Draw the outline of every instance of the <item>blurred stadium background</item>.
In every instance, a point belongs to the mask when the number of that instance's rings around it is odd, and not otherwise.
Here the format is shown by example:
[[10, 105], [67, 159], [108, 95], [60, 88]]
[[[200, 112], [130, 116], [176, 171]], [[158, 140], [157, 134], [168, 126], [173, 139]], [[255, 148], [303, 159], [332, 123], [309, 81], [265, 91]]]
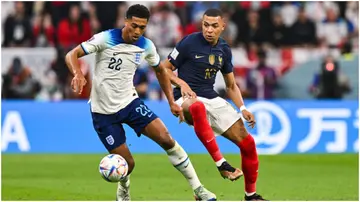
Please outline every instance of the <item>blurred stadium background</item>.
[[[88, 84], [82, 95], [74, 95], [70, 89], [71, 76], [65, 65], [64, 56], [68, 50], [100, 31], [124, 25], [124, 15], [128, 6], [135, 3], [145, 4], [151, 11], [152, 15], [145, 35], [155, 43], [163, 60], [175, 44], [184, 36], [201, 29], [201, 16], [207, 8], [222, 8], [228, 25], [223, 35], [232, 48], [235, 77], [246, 101], [247, 106], [257, 117], [257, 128], [248, 131], [255, 137], [260, 157], [259, 193], [272, 200], [359, 200], [358, 169], [358, 114], [359, 59], [358, 50], [359, 2], [247, 2], [59, 2], [7, 2], [1, 1], [2, 35], [1, 63], [2, 81], [1, 145], [2, 153], [2, 200], [115, 200], [115, 185], [102, 180], [97, 171], [98, 162], [107, 153], [93, 129], [87, 101], [90, 91], [94, 56], [86, 56], [81, 61], [82, 69], [88, 79]], [[153, 71], [144, 62], [136, 73], [134, 83], [142, 99], [162, 118], [172, 134], [190, 155], [204, 185], [216, 193], [220, 200], [240, 200], [243, 196], [243, 181], [231, 183], [221, 179], [211, 159], [191, 128], [178, 122], [171, 114]], [[138, 139], [130, 128], [126, 127], [128, 145], [135, 156], [137, 164], [132, 177], [132, 195], [134, 200], [193, 200], [191, 192], [182, 177], [171, 166], [159, 147], [144, 137]], [[239, 151], [235, 146], [219, 137], [220, 148], [232, 164], [240, 166]], [[215, 87], [221, 96], [226, 98], [222, 76], [218, 75]]]

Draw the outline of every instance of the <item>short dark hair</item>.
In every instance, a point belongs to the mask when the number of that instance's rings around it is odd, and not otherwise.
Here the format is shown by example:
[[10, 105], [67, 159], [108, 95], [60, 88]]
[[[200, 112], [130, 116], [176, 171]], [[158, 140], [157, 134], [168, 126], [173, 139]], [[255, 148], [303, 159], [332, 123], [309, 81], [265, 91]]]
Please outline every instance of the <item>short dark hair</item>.
[[143, 6], [145, 5], [136, 4], [129, 7], [126, 13], [126, 17], [127, 19], [131, 19], [133, 17], [143, 18], [149, 20], [150, 16], [150, 12], [147, 7]]
[[211, 17], [216, 17], [220, 16], [222, 19], [223, 15], [223, 12], [221, 10], [212, 8], [207, 10], [206, 10], [204, 14], [205, 15]]

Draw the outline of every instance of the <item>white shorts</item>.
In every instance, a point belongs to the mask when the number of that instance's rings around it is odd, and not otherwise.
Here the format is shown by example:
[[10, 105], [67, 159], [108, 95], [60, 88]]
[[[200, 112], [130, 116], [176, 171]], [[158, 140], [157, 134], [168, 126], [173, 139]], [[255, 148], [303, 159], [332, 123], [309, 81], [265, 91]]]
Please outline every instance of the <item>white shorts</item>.
[[[242, 117], [241, 113], [240, 113], [228, 102], [220, 97], [212, 98], [214, 99], [209, 99], [202, 97], [197, 97], [198, 100], [204, 103], [205, 106], [207, 111], [207, 117], [210, 124], [216, 136], [217, 135], [221, 135], [227, 130], [237, 121]], [[182, 97], [175, 101], [180, 106], [183, 104], [184, 100]]]

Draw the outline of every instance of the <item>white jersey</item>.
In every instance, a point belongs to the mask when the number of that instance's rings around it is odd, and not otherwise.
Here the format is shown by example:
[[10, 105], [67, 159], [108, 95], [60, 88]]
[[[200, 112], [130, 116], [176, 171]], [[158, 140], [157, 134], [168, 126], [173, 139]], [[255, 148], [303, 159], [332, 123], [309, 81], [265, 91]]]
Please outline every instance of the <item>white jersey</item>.
[[123, 41], [121, 29], [112, 29], [97, 34], [87, 41], [82, 43], [81, 46], [86, 54], [96, 53], [96, 63], [93, 75], [91, 94], [90, 98], [91, 102], [91, 108], [92, 112], [104, 114], [113, 114], [124, 108], [138, 97], [137, 93], [133, 84], [134, 75], [137, 68], [144, 59], [148, 62], [150, 66], [157, 66], [160, 62], [160, 58], [152, 41], [142, 36], [133, 44], [128, 44]]

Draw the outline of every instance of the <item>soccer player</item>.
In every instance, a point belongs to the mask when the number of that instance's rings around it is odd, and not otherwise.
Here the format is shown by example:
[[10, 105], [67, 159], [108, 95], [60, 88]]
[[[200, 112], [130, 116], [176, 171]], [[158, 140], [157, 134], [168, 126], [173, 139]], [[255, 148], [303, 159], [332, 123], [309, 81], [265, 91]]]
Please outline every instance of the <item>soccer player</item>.
[[241, 153], [242, 167], [242, 171], [245, 178], [245, 200], [264, 200], [261, 196], [256, 193], [256, 183], [259, 165], [255, 142], [253, 138], [247, 131], [241, 118], [241, 114], [229, 103], [225, 100], [219, 97], [213, 88], [217, 72], [221, 71], [225, 80], [227, 93], [230, 98], [240, 110], [243, 116], [248, 122], [249, 126], [253, 128], [255, 124], [254, 116], [246, 109], [241, 93], [235, 82], [233, 70], [231, 49], [224, 39], [219, 38], [225, 27], [221, 11], [217, 9], [209, 9], [204, 13], [202, 23], [202, 32], [194, 33], [183, 38], [176, 46], [163, 63], [166, 68], [173, 70], [178, 69], [178, 78], [169, 70], [172, 83], [177, 86], [174, 91], [174, 95], [176, 102], [183, 108], [186, 121], [190, 124], [194, 126], [195, 133], [204, 145], [214, 160], [220, 172], [226, 170], [238, 174], [237, 170], [230, 166], [223, 157], [219, 149], [215, 139], [215, 135], [221, 135], [233, 142], [239, 147]]
[[130, 174], [134, 168], [134, 160], [127, 146], [125, 132], [123, 128], [123, 124], [129, 125], [139, 136], [143, 134], [151, 139], [161, 146], [166, 152], [170, 161], [183, 175], [188, 181], [194, 192], [195, 197], [199, 200], [216, 200], [216, 196], [205, 188], [200, 182], [192, 164], [187, 154], [183, 149], [171, 136], [163, 123], [154, 112], [149, 109], [138, 97], [137, 93], [133, 85], [133, 80], [136, 69], [144, 59], [155, 69], [159, 82], [167, 97], [171, 110], [173, 114], [182, 116], [182, 109], [175, 102], [173, 97], [171, 84], [165, 68], [160, 63], [160, 58], [152, 41], [142, 36], [144, 34], [150, 15], [149, 10], [143, 5], [136, 4], [128, 8], [126, 15], [126, 20], [124, 28], [109, 30], [96, 34], [87, 41], [82, 43], [72, 50], [66, 56], [66, 62], [70, 70], [74, 76], [71, 85], [75, 92], [81, 93], [86, 81], [80, 69], [78, 59], [85, 55], [95, 53], [96, 65], [94, 69], [90, 103], [94, 129], [95, 129], [100, 139], [108, 151], [113, 154], [118, 154], [124, 157], [128, 164], [129, 168], [127, 177], [118, 183], [117, 196], [117, 200], [130, 200]]

